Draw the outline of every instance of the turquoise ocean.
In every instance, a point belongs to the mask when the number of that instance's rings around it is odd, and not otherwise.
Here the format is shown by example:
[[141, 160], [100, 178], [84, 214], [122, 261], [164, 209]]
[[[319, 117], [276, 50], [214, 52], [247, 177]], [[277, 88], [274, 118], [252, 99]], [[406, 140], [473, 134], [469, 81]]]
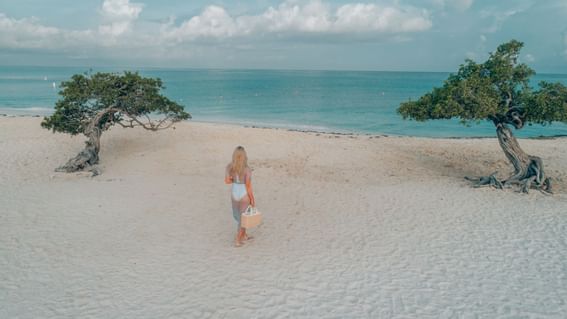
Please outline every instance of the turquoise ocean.
[[[166, 86], [163, 94], [183, 105], [193, 115], [193, 121], [236, 124], [249, 126], [272, 127], [311, 131], [436, 137], [495, 137], [495, 128], [488, 122], [474, 123], [467, 127], [460, 124], [458, 120], [441, 120], [422, 122], [404, 120], [395, 112], [400, 103], [409, 99], [416, 99], [436, 86], [440, 86], [450, 73], [433, 72], [325, 71], [245, 70], [167, 69], [129, 69], [145, 76], [161, 78]], [[74, 74], [89, 71], [88, 67], [11, 67], [0, 67], [0, 114], [19, 115], [46, 115], [51, 112], [58, 98], [59, 84]], [[548, 126], [532, 125], [515, 132], [520, 137], [567, 135], [567, 125], [559, 122]], [[532, 86], [543, 80], [553, 82], [557, 81], [567, 85], [567, 74], [538, 74], [532, 78]], [[92, 68], [92, 71], [121, 72], [123, 68]]]

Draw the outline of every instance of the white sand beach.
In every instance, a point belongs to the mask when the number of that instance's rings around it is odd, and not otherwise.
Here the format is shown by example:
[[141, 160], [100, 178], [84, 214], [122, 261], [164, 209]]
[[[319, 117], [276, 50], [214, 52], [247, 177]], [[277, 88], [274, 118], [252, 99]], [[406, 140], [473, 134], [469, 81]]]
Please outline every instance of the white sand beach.
[[[440, 139], [322, 134], [188, 122], [176, 125], [176, 130], [153, 132], [115, 127], [102, 136], [101, 175], [54, 173], [54, 169], [81, 150], [85, 137], [54, 134], [40, 127], [41, 118], [0, 116], [0, 318], [567, 318], [567, 138], [519, 141], [526, 152], [543, 158], [547, 174], [553, 178], [555, 195], [548, 196], [534, 190], [528, 194], [484, 188], [473, 189], [463, 176], [484, 175], [497, 171], [502, 178], [512, 171], [496, 139]], [[256, 238], [238, 249], [233, 246], [235, 227], [231, 212], [229, 187], [223, 183], [224, 169], [236, 145], [244, 145], [249, 155], [257, 206], [265, 215], [264, 224], [250, 232]]]

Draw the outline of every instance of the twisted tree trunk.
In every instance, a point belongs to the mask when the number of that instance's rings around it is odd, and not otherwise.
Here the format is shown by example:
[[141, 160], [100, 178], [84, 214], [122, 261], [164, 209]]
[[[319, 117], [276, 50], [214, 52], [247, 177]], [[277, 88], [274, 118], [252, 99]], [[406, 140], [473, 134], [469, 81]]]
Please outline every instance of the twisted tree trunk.
[[500, 181], [495, 177], [496, 172], [488, 176], [473, 178], [465, 177], [475, 183], [475, 187], [486, 186], [491, 186], [499, 188], [508, 187], [512, 185], [518, 185], [523, 193], [528, 193], [530, 188], [534, 188], [546, 193], [551, 193], [551, 179], [545, 177], [543, 166], [543, 162], [540, 157], [528, 155], [521, 148], [517, 140], [508, 126], [504, 122], [496, 123], [496, 130], [499, 143], [503, 151], [508, 159], [514, 167], [514, 173], [507, 179]]
[[[97, 114], [89, 123], [84, 132], [88, 139], [85, 143], [85, 147], [79, 154], [72, 158], [65, 164], [55, 170], [59, 172], [73, 172], [80, 171], [98, 164], [99, 160], [100, 140], [103, 130], [100, 126], [100, 122], [103, 117], [109, 113], [114, 112], [114, 109], [107, 109]], [[94, 170], [93, 174], [97, 175], [98, 171]]]

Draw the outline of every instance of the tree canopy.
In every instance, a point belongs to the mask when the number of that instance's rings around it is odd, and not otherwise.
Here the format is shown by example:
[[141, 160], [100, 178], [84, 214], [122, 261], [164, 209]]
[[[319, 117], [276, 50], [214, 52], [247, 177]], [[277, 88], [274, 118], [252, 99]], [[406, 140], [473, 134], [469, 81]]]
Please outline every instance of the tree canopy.
[[456, 74], [451, 74], [441, 88], [435, 88], [421, 97], [416, 101], [403, 102], [398, 109], [398, 113], [405, 119], [409, 118], [419, 121], [434, 119], [444, 119], [459, 118], [462, 123], [485, 120], [491, 120], [497, 123], [510, 122], [510, 112], [517, 112], [518, 116], [514, 124], [517, 129], [528, 123], [549, 124], [555, 121], [567, 122], [567, 87], [559, 83], [540, 82], [537, 91], [530, 87], [529, 78], [536, 73], [525, 64], [519, 62], [519, 52], [523, 46], [522, 42], [512, 40], [499, 46], [496, 51], [491, 53], [487, 61], [480, 64], [468, 59], [460, 67]]
[[[55, 112], [41, 123], [42, 127], [58, 132], [69, 133], [73, 135], [84, 133], [90, 123], [97, 114], [104, 113], [95, 125], [102, 130], [106, 129], [115, 124], [119, 124], [125, 127], [141, 126], [147, 129], [154, 130], [168, 127], [174, 122], [190, 118], [190, 114], [184, 111], [182, 106], [160, 94], [160, 90], [164, 88], [161, 79], [145, 78], [134, 72], [124, 72], [123, 74], [109, 73], [81, 74], [73, 75], [69, 81], [64, 81], [61, 85], [62, 90], [58, 93], [63, 97], [55, 104]], [[159, 120], [152, 120], [151, 115], [159, 115]]]

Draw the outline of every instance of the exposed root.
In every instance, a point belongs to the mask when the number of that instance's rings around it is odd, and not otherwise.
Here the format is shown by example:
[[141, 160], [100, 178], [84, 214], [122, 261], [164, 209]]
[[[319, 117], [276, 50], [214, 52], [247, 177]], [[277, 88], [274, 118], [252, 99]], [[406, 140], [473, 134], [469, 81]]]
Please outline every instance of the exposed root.
[[546, 178], [543, 184], [544, 193], [551, 194], [553, 194], [551, 180], [551, 178], [547, 177], [549, 178]]
[[93, 148], [87, 145], [78, 155], [71, 159], [65, 164], [57, 168], [55, 171], [60, 172], [67, 172], [67, 173], [79, 171], [84, 170], [94, 165], [98, 164], [99, 159], [98, 152]]
[[493, 187], [498, 189], [502, 189], [503, 185], [496, 177], [497, 172], [494, 172], [488, 176], [474, 177], [470, 177], [466, 176], [465, 179], [470, 181], [473, 182], [473, 187], [477, 188], [482, 187]]
[[475, 177], [465, 177], [466, 180], [473, 182], [473, 187], [477, 188], [482, 187], [491, 187], [499, 189], [510, 188], [513, 186], [517, 186], [518, 192], [529, 193], [529, 189], [535, 189], [543, 193], [548, 195], [552, 194], [551, 179], [546, 177], [543, 183], [538, 183], [538, 176], [534, 175], [527, 177], [520, 177], [516, 174], [505, 180], [500, 181], [496, 177], [497, 171], [487, 176]]
[[536, 178], [536, 176], [532, 176], [529, 178], [527, 178], [520, 182], [520, 191], [523, 193], [528, 193], [531, 185]]
[[[473, 182], [473, 187], [480, 187], [487, 186], [500, 189], [509, 188], [513, 186], [517, 187], [518, 191], [524, 193], [528, 193], [530, 189], [535, 189], [540, 191], [545, 194], [551, 194], [551, 179], [545, 177], [542, 158], [535, 156], [531, 156], [525, 153], [521, 148], [517, 140], [508, 126], [502, 122], [496, 122], [498, 141], [507, 158], [514, 167], [514, 173], [509, 178], [500, 181], [496, 177], [496, 172], [488, 176], [476, 177], [475, 178], [465, 177], [465, 179]], [[521, 122], [510, 121], [517, 128], [521, 128]]]

